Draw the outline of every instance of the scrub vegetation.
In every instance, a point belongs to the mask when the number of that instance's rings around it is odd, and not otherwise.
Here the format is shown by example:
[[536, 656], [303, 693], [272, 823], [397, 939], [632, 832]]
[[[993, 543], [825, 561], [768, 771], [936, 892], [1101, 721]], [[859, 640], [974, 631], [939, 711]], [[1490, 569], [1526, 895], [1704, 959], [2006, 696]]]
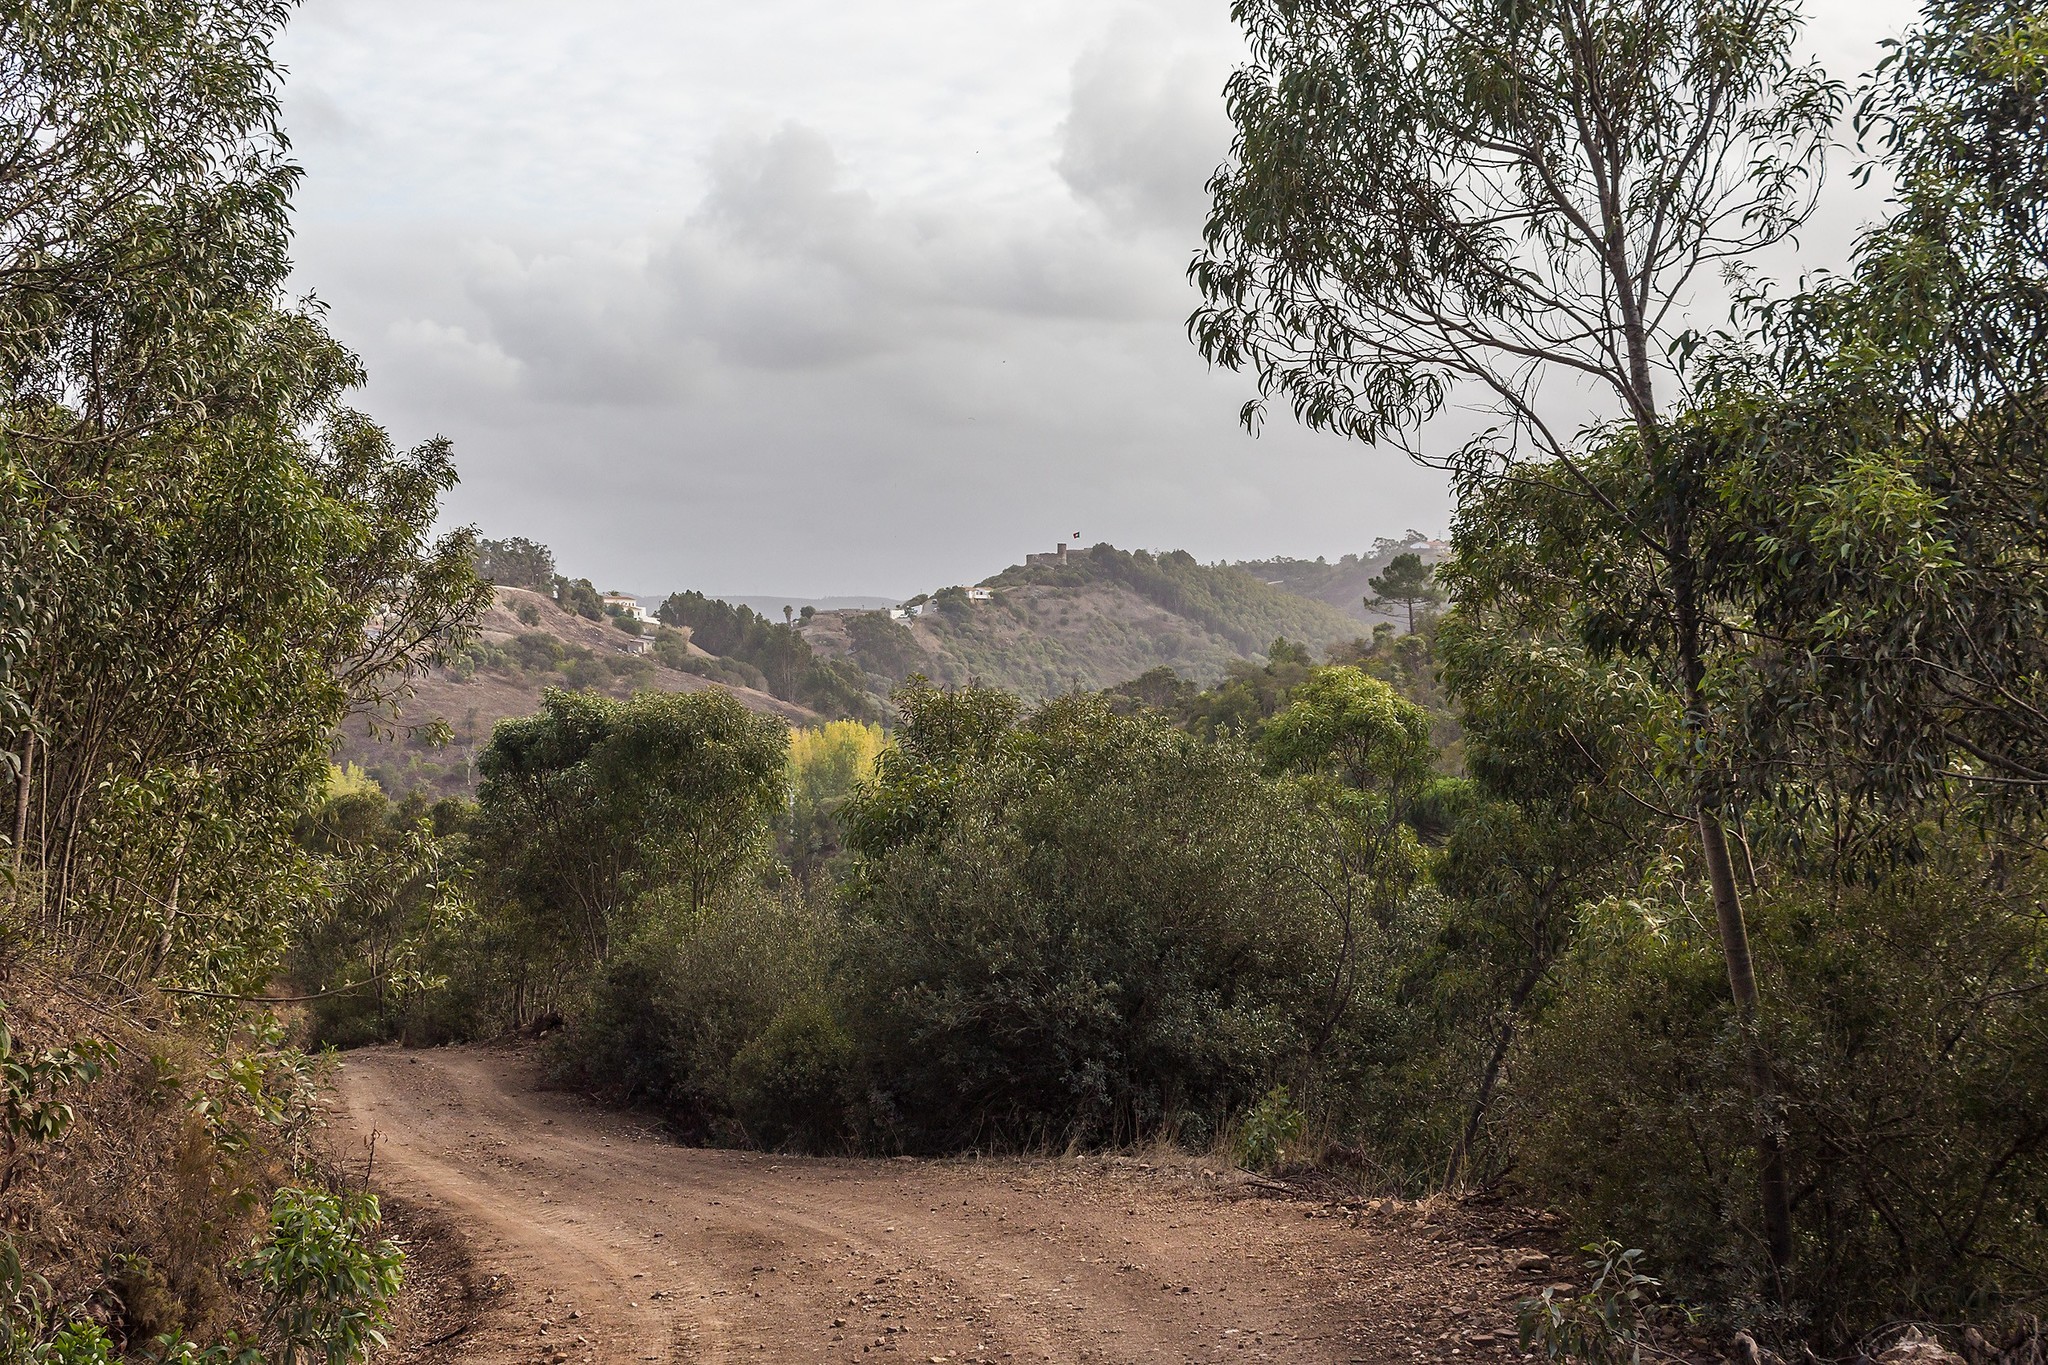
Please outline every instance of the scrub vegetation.
[[[1368, 578], [1376, 629], [1243, 571], [1105, 546], [934, 595], [924, 616], [779, 623], [691, 592], [669, 598], [652, 633], [533, 543], [433, 532], [454, 464], [444, 441], [403, 450], [346, 401], [361, 367], [285, 287], [291, 189], [270, 54], [283, 3], [0, 4], [0, 366], [0, 785], [8, 814], [0, 968], [0, 1361], [356, 1361], [377, 1347], [404, 1269], [373, 1196], [319, 1157], [316, 1046], [540, 1036], [559, 1078], [662, 1114], [686, 1140], [793, 1151], [939, 1154], [1175, 1143], [1268, 1172], [1407, 1196], [1482, 1191], [1554, 1212], [1589, 1250], [1591, 1287], [1530, 1302], [1526, 1345], [1551, 1359], [1634, 1360], [1669, 1323], [1794, 1357], [1874, 1355], [1913, 1323], [1986, 1360], [2032, 1358], [2048, 1296], [2048, 630], [2048, 19], [2020, 4], [1935, 0], [1857, 92], [1800, 63], [1789, 3], [1237, 3], [1253, 54], [1227, 92], [1236, 138], [1194, 271], [1196, 344], [1305, 424], [1396, 445], [1448, 403], [1486, 396], [1500, 421], [1451, 460], [1459, 506], [1447, 559], [1391, 554]], [[1843, 114], [1895, 196], [1840, 273], [1768, 291], [1745, 272], [1805, 218], [1824, 145]], [[491, 727], [405, 712], [410, 688], [462, 669], [533, 684], [539, 702]], [[463, 790], [334, 762], [338, 736], [382, 725], [462, 753]], [[1563, 433], [1536, 386], [1561, 370], [1611, 397], [1615, 420]], [[1702, 271], [1726, 267], [1738, 301], [1726, 332], [1684, 331], [1680, 304]], [[1137, 603], [1084, 652], [1058, 633], [1100, 602]], [[610, 648], [562, 649], [551, 611]]]

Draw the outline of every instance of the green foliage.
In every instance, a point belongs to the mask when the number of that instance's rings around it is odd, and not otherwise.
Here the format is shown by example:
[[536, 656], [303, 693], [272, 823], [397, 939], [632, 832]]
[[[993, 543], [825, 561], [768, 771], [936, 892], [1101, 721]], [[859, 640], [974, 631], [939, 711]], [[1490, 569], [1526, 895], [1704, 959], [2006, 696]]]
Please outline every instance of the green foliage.
[[972, 689], [951, 695], [917, 685], [902, 692], [899, 740], [849, 814], [855, 855], [848, 923], [848, 1023], [863, 1045], [872, 1128], [882, 1140], [920, 1148], [962, 1143], [1129, 1139], [1173, 1127], [1199, 1137], [1267, 1087], [1312, 1034], [1333, 933], [1296, 872], [1303, 825], [1238, 744], [1203, 745], [1152, 717], [1116, 717], [1095, 698], [1063, 698], [1019, 720], [1015, 698]]
[[[470, 531], [436, 535], [440, 498], [456, 477], [446, 441], [403, 451], [345, 400], [364, 375], [290, 279], [289, 203], [300, 172], [286, 158], [272, 45], [292, 6], [273, 0], [110, 0], [106, 3], [0, 2], [0, 135], [10, 149], [0, 188], [0, 774], [6, 790], [6, 968], [22, 1034], [0, 1029], [9, 1235], [0, 1272], [6, 1360], [106, 1361], [114, 1352], [84, 1306], [215, 1329], [238, 1308], [227, 1267], [244, 1227], [279, 1181], [310, 1163], [311, 1083], [306, 1060], [223, 998], [269, 987], [305, 905], [338, 894], [335, 863], [291, 836], [308, 807], [327, 802], [343, 824], [383, 798], [358, 780], [328, 784], [331, 735], [346, 716], [379, 723], [408, 680], [459, 645], [488, 600]], [[75, 1008], [98, 1010], [112, 1048], [50, 1037]], [[314, 1335], [330, 1360], [360, 1359], [361, 1333], [331, 1322]], [[348, 1311], [330, 1281], [297, 1290], [299, 1316]], [[166, 1346], [186, 1359], [229, 1359], [229, 1347]]]
[[822, 1006], [837, 931], [833, 919], [792, 892], [778, 895], [742, 884], [695, 908], [677, 896], [657, 898], [644, 915], [641, 929], [604, 966], [562, 1048], [565, 1064], [578, 1076], [666, 1113], [684, 1132], [700, 1139], [733, 1139], [746, 1130], [776, 1140], [827, 1143], [845, 1127], [817, 1082], [836, 1044]]
[[[1958, 831], [1927, 863], [1862, 886], [1789, 879], [1757, 899], [1759, 960], [1768, 964], [1766, 1033], [1786, 1090], [1794, 1174], [1802, 1190], [1800, 1314], [1828, 1339], [1846, 1339], [1872, 1323], [1900, 1316], [1942, 1321], [2038, 1301], [2048, 1277], [2048, 1225], [2039, 1214], [2048, 1193], [2048, 1007], [2039, 983], [2048, 948], [2034, 904], [2042, 868], [1984, 857], [1973, 836]], [[1711, 932], [1654, 895], [1602, 903], [1561, 969], [1557, 998], [1536, 1031], [1514, 1103], [1530, 1180], [1574, 1209], [1582, 1228], [1629, 1227], [1688, 1294], [1752, 1312], [1773, 1297], [1753, 1234], [1728, 1219], [1749, 1161], [1741, 1050]]]
[[307, 313], [286, 305], [288, 200], [298, 172], [283, 159], [270, 45], [287, 7], [268, 2], [77, 6], [25, 1], [0, 7], [0, 122], [23, 153], [0, 200], [9, 263], [0, 284], [0, 482], [8, 532], [0, 537], [0, 747], [8, 776], [27, 771], [30, 816], [5, 828], [35, 831], [12, 912], [51, 948], [130, 983], [154, 977], [244, 989], [259, 985], [276, 957], [281, 917], [305, 879], [282, 834], [324, 773], [329, 732], [350, 710], [375, 707], [482, 606], [467, 532], [433, 539], [439, 496], [455, 478], [445, 441], [401, 453], [342, 397], [362, 379], [358, 362]]
[[682, 632], [662, 626], [657, 632], [653, 656], [667, 667], [737, 687], [745, 687], [766, 692], [769, 683], [759, 669], [743, 661], [715, 656], [693, 655], [688, 651], [689, 639]]
[[859, 669], [851, 665], [818, 659], [796, 625], [760, 617], [745, 605], [735, 606], [692, 590], [670, 595], [656, 614], [665, 625], [690, 631], [690, 642], [703, 650], [751, 670], [756, 682], [781, 700], [798, 702], [829, 716], [865, 718], [874, 711]]
[[693, 590], [672, 594], [658, 610], [657, 615], [664, 624], [689, 631], [693, 643], [709, 653], [724, 656], [739, 656], [748, 650], [753, 638], [773, 628], [772, 624], [745, 605], [736, 607]]
[[909, 629], [882, 612], [855, 612], [845, 616], [845, 626], [856, 658], [864, 670], [886, 680], [893, 685], [931, 666]]
[[1433, 757], [1429, 717], [1421, 708], [1398, 697], [1390, 685], [1353, 667], [1313, 668], [1293, 690], [1286, 708], [1261, 727], [1258, 746], [1272, 768], [1326, 776], [1357, 792], [1377, 785], [1419, 781], [1430, 769]]
[[482, 759], [476, 839], [500, 896], [523, 912], [575, 961], [602, 961], [613, 939], [631, 930], [626, 913], [639, 893], [674, 882], [694, 907], [754, 866], [763, 854], [767, 821], [783, 804], [789, 738], [780, 721], [755, 715], [722, 690], [691, 694], [644, 693], [627, 702], [550, 690], [538, 716], [500, 723]]
[[1255, 1171], [1272, 1171], [1287, 1145], [1300, 1140], [1306, 1129], [1306, 1119], [1294, 1105], [1285, 1086], [1276, 1086], [1265, 1094], [1243, 1117], [1238, 1134], [1239, 1155], [1246, 1166]]
[[1160, 608], [1191, 621], [1248, 654], [1258, 652], [1277, 634], [1321, 643], [1345, 638], [1355, 627], [1332, 609], [1273, 587], [1241, 569], [1218, 565], [1203, 566], [1184, 550], [1155, 554], [1101, 544], [1070, 556], [1066, 565], [1013, 568], [991, 581], [992, 586], [1041, 583], [1077, 587], [1098, 583], [1120, 585]]
[[1582, 1365], [1642, 1365], [1645, 1332], [1668, 1310], [1658, 1297], [1659, 1282], [1637, 1269], [1644, 1252], [1638, 1249], [1623, 1250], [1620, 1243], [1611, 1239], [1583, 1247], [1589, 1279], [1587, 1289], [1575, 1294], [1561, 1294], [1555, 1286], [1546, 1288], [1539, 1297], [1524, 1301], [1517, 1310], [1521, 1349], [1553, 1362], [1578, 1362]]
[[1206, 690], [1198, 689], [1168, 668], [1156, 669], [1104, 693], [1114, 709], [1129, 710], [1132, 701], [1163, 712], [1180, 727], [1207, 739], [1224, 735], [1249, 736], [1284, 707], [1291, 690], [1307, 677], [1313, 665], [1306, 649], [1281, 636], [1268, 646], [1265, 666], [1242, 661], [1232, 663], [1219, 683]]
[[1749, 776], [1778, 799], [1798, 799], [1768, 778], [1823, 748], [1834, 784], [1863, 804], [1902, 812], [1942, 801], [1959, 779], [2015, 807], [2036, 807], [2048, 759], [2042, 623], [2048, 612], [2040, 561], [2048, 419], [2048, 189], [2048, 63], [2038, 11], [1976, 2], [1927, 4], [1917, 27], [1889, 53], [1859, 110], [1859, 129], [1899, 188], [1890, 218], [1859, 240], [1852, 268], [1789, 297], [1751, 299], [1749, 336], [1725, 343], [1703, 366], [1703, 399], [1684, 433], [1725, 515], [1712, 528], [1712, 572], [1770, 647], [1751, 650], [1738, 725], [1751, 732]]
[[116, 1358], [104, 1329], [91, 1321], [69, 1321], [46, 1279], [25, 1267], [13, 1238], [0, 1233], [0, 1361], [8, 1365], [110, 1365]]
[[1779, 241], [1803, 216], [1801, 190], [1839, 109], [1840, 93], [1793, 59], [1799, 14], [1790, 4], [1740, 5], [1721, 0], [1660, 0], [1648, 8], [1607, 3], [1593, 15], [1550, 2], [1521, 13], [1511, 26], [1469, 0], [1413, 0], [1368, 11], [1328, 4], [1249, 0], [1234, 7], [1254, 57], [1231, 78], [1225, 97], [1236, 131], [1230, 163], [1212, 180], [1213, 208], [1192, 277], [1206, 300], [1190, 327], [1211, 362], [1257, 373], [1260, 396], [1245, 408], [1250, 423], [1266, 399], [1279, 398], [1304, 424], [1369, 440], [1396, 434], [1439, 411], [1454, 383], [1479, 380], [1524, 434], [1554, 447], [1532, 397], [1546, 370], [1568, 369], [1611, 386], [1628, 419], [1650, 421], [1668, 306], [1706, 262]]
[[1413, 633], [1416, 626], [1416, 607], [1434, 604], [1442, 600], [1441, 590], [1436, 586], [1432, 572], [1414, 552], [1404, 552], [1393, 557], [1385, 571], [1368, 581], [1374, 595], [1364, 604], [1372, 608], [1400, 605], [1406, 609], [1408, 630]]
[[288, 1188], [278, 1191], [272, 1202], [269, 1239], [244, 1269], [259, 1282], [268, 1300], [263, 1330], [281, 1344], [281, 1364], [357, 1365], [387, 1343], [383, 1330], [390, 1322], [392, 1303], [401, 1286], [404, 1255], [394, 1242], [375, 1238], [382, 1219], [376, 1198], [363, 1190], [334, 1194], [321, 1190]]
[[1371, 578], [1383, 572], [1395, 555], [1408, 552], [1408, 546], [1434, 538], [1427, 532], [1412, 528], [1399, 538], [1379, 536], [1365, 552], [1346, 554], [1333, 561], [1320, 556], [1311, 561], [1282, 555], [1259, 561], [1243, 561], [1233, 565], [1267, 583], [1326, 604], [1362, 620], [1367, 611], [1363, 600], [1372, 595]]
[[521, 536], [502, 540], [479, 539], [474, 550], [477, 576], [498, 586], [551, 592], [556, 579], [554, 558], [548, 547]]
[[468, 880], [460, 837], [449, 838], [452, 826], [464, 820], [456, 804], [430, 808], [420, 795], [394, 805], [372, 784], [342, 786], [331, 781], [327, 800], [300, 818], [297, 839], [327, 873], [319, 893], [304, 900], [285, 965], [293, 980], [308, 994], [313, 1037], [321, 1043], [349, 1046], [396, 1036], [414, 995], [431, 984], [423, 955], [444, 924], [460, 911]]
[[588, 578], [571, 580], [556, 574], [553, 583], [554, 599], [563, 609], [593, 621], [602, 621], [605, 615], [602, 599]]
[[69, 1102], [55, 1097], [64, 1089], [97, 1079], [106, 1050], [104, 1045], [92, 1040], [77, 1048], [16, 1050], [12, 1033], [4, 1021], [4, 1006], [0, 1006], [0, 1125], [4, 1125], [8, 1167], [0, 1177], [0, 1188], [14, 1179], [14, 1163], [24, 1144], [41, 1144], [59, 1139], [75, 1120], [75, 1110]]
[[791, 999], [734, 1057], [729, 1074], [729, 1098], [736, 1117], [754, 1143], [773, 1149], [791, 1146], [806, 1150], [828, 1150], [844, 1142], [847, 1128], [848, 1093], [857, 1060], [856, 1044], [818, 992]]
[[58, 1330], [51, 1340], [36, 1356], [39, 1365], [46, 1361], [51, 1365], [111, 1365], [117, 1358], [113, 1350], [113, 1344], [102, 1328], [95, 1324], [69, 1324]]

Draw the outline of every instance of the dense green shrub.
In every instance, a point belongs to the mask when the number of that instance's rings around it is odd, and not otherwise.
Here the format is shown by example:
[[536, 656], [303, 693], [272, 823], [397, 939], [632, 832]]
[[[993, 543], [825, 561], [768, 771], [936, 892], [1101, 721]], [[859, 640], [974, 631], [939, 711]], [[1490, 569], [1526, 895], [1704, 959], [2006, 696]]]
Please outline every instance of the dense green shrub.
[[1296, 807], [1238, 744], [1203, 744], [1154, 717], [1117, 717], [1097, 698], [1057, 700], [1017, 723], [1015, 699], [973, 689], [950, 695], [922, 686], [904, 690], [899, 744], [850, 813], [856, 865], [848, 914], [848, 1019], [863, 1051], [866, 1120], [881, 1141], [921, 1148], [966, 1144], [1128, 1140], [1170, 1129], [1199, 1141], [1301, 1056], [1312, 1028], [1313, 993], [1334, 951], [1332, 928], [1299, 875], [1304, 828]]
[[856, 1053], [855, 1040], [837, 1020], [821, 989], [794, 995], [734, 1058], [729, 1073], [729, 1099], [735, 1115], [753, 1142], [773, 1148], [795, 1145], [810, 1150], [824, 1150], [843, 1143], [847, 1135], [847, 1106]]
[[[640, 931], [604, 964], [559, 1051], [566, 1072], [590, 1084], [665, 1113], [689, 1136], [730, 1142], [748, 1136], [742, 1113], [777, 1141], [797, 1135], [823, 1140], [838, 1128], [813, 1081], [832, 1049], [829, 1024], [818, 1026], [833, 942], [834, 920], [795, 895], [740, 885], [692, 910], [686, 895], [652, 896]], [[735, 1066], [744, 1053], [748, 1058], [736, 1082]]]
[[[1959, 839], [1929, 864], [1852, 887], [1786, 879], [1755, 899], [1758, 960], [1767, 964], [1765, 1036], [1786, 1098], [1801, 1268], [1784, 1312], [1838, 1342], [1893, 1316], [1982, 1320], [2042, 1302], [2048, 1282], [2048, 934], [2038, 910], [2043, 870], [2005, 868]], [[1778, 1300], [1754, 1226], [1751, 1115], [1741, 1080], [1742, 1044], [1710, 925], [1663, 900], [1600, 905], [1561, 968], [1558, 997], [1536, 1031], [1510, 1104], [1523, 1174], [1532, 1189], [1568, 1208], [1584, 1231], [1626, 1230], [1681, 1294], [1725, 1305], [1734, 1315], [1763, 1315]]]

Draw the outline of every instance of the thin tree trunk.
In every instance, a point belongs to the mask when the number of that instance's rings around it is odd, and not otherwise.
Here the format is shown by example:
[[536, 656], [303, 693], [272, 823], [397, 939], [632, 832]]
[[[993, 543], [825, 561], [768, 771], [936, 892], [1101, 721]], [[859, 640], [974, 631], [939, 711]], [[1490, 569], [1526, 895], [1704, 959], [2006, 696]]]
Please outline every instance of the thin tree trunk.
[[1544, 955], [1531, 963], [1511, 997], [1506, 1015], [1483, 1075], [1466, 1123], [1448, 1164], [1444, 1182], [1446, 1189], [1453, 1187], [1476, 1141], [1517, 1029], [1520, 1011], [1548, 966], [1548, 956]]
[[14, 825], [13, 875], [11, 900], [18, 902], [24, 866], [24, 852], [28, 834], [31, 787], [34, 769], [35, 735], [30, 733], [25, 737], [21, 766], [19, 774]]
[[[1733, 998], [1744, 1033], [1759, 1158], [1759, 1192], [1764, 1236], [1781, 1300], [1789, 1289], [1793, 1252], [1791, 1204], [1779, 1100], [1774, 1075], [1758, 1029], [1759, 1000], [1742, 904], [1718, 810], [1719, 794], [1706, 773], [1697, 771], [1693, 781], [1693, 806]], [[1628, 267], [1621, 235], [1609, 234], [1629, 366], [1628, 381], [1622, 390], [1641, 439], [1646, 468], [1664, 482], [1666, 548], [1673, 598], [1675, 632], [1681, 667], [1686, 730], [1696, 741], [1708, 731], [1697, 562], [1691, 552], [1690, 468], [1674, 467], [1657, 418], [1648, 330], [1632, 289], [1637, 277]]]
[[1782, 1298], [1792, 1266], [1793, 1249], [1790, 1191], [1783, 1137], [1781, 1107], [1772, 1068], [1758, 1029], [1759, 998], [1746, 926], [1721, 820], [1703, 801], [1696, 808], [1717, 921], [1733, 997], [1743, 1031], [1750, 1085], [1757, 1112], [1760, 1191], [1765, 1239]]
[[[1780, 1103], [1773, 1071], [1759, 1031], [1759, 996], [1741, 899], [1715, 795], [1705, 774], [1694, 777], [1694, 812], [1733, 999], [1744, 1034], [1749, 1084], [1754, 1105], [1759, 1164], [1759, 1190], [1764, 1238], [1781, 1299], [1787, 1291], [1793, 1262], [1792, 1215]], [[1700, 649], [1700, 619], [1690, 554], [1679, 527], [1674, 527], [1673, 562], [1677, 634], [1683, 672], [1687, 728], [1696, 736], [1705, 732], [1704, 667]]]

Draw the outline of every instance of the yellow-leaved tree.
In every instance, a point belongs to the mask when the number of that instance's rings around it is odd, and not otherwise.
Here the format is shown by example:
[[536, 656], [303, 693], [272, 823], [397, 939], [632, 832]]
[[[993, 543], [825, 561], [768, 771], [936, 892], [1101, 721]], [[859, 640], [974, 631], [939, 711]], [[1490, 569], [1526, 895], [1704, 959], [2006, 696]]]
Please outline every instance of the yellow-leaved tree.
[[890, 743], [880, 725], [854, 720], [836, 720], [819, 727], [793, 730], [790, 747], [790, 805], [784, 832], [784, 855], [800, 879], [827, 865], [843, 846], [837, 813], [858, 784], [871, 777], [876, 760]]

